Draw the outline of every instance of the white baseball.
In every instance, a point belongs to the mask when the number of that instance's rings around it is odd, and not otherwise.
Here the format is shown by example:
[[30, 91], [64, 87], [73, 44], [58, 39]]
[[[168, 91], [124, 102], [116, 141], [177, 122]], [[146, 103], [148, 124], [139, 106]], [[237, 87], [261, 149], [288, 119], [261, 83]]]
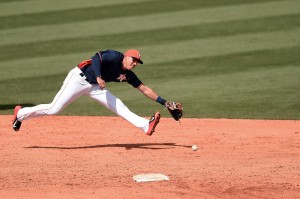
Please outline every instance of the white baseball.
[[195, 151], [198, 149], [197, 145], [192, 145], [192, 150]]

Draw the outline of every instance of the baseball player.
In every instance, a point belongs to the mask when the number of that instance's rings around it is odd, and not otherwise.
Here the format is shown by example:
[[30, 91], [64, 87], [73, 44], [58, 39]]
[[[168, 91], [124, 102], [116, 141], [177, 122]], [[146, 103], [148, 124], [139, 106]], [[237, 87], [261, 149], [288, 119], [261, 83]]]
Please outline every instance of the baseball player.
[[141, 82], [141, 81], [132, 70], [139, 64], [143, 64], [139, 50], [131, 49], [123, 53], [113, 50], [107, 50], [98, 52], [90, 59], [83, 61], [70, 71], [65, 79], [61, 88], [53, 100], [50, 104], [42, 104], [32, 107], [23, 107], [19, 105], [14, 108], [14, 116], [12, 126], [15, 131], [19, 130], [23, 121], [36, 117], [48, 115], [54, 115], [59, 113], [68, 105], [78, 98], [83, 95], [87, 95], [126, 120], [143, 131], [146, 135], [151, 136], [160, 120], [160, 113], [156, 112], [149, 120], [139, 116], [129, 110], [120, 99], [113, 95], [106, 87], [106, 82], [127, 82], [146, 96], [151, 99], [163, 105], [167, 104], [166, 100], [159, 96], [150, 88]]

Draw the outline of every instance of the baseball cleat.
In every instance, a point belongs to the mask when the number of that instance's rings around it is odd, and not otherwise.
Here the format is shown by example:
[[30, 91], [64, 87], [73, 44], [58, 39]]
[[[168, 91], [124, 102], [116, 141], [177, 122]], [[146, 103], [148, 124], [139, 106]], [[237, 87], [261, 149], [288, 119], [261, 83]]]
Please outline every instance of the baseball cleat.
[[151, 136], [155, 130], [156, 125], [159, 123], [160, 117], [160, 113], [158, 112], [156, 112], [155, 115], [150, 118], [149, 122], [149, 126], [148, 130], [146, 134], [149, 136]]
[[15, 131], [19, 131], [19, 130], [21, 126], [22, 122], [17, 119], [17, 117], [18, 111], [23, 107], [21, 106], [16, 106], [14, 110], [14, 117], [13, 119], [12, 126]]

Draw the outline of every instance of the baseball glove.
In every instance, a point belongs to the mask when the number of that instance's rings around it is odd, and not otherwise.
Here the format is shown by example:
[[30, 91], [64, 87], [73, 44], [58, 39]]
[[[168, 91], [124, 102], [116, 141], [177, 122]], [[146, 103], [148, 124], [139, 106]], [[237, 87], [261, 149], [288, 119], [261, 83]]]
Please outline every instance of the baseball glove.
[[175, 102], [166, 102], [165, 106], [168, 110], [174, 119], [177, 121], [180, 119], [181, 119], [181, 118], [183, 114], [183, 108], [181, 103]]

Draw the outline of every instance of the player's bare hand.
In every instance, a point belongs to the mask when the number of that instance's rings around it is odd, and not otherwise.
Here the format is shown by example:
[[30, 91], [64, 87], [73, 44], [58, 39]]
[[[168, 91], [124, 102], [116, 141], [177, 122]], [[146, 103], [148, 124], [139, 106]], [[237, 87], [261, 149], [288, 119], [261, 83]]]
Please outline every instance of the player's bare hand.
[[106, 87], [106, 83], [101, 77], [97, 77], [97, 82], [100, 88], [103, 89]]

